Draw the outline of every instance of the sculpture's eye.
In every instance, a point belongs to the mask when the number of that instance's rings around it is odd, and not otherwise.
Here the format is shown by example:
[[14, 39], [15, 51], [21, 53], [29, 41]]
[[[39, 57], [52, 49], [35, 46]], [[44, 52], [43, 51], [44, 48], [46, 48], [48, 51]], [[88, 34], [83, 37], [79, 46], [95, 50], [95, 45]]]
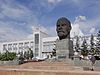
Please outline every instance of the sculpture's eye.
[[62, 24], [62, 26], [66, 26], [66, 24]]
[[60, 27], [60, 25], [57, 25], [57, 27]]
[[63, 26], [64, 26], [64, 24], [60, 25]]

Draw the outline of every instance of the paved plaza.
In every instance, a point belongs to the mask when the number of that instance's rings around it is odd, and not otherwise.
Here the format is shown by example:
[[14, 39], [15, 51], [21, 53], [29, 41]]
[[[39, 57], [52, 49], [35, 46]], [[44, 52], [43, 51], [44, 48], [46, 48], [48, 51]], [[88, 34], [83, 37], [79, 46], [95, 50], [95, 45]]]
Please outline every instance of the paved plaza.
[[[33, 75], [62, 75], [60, 74], [65, 75], [84, 75], [82, 74], [87, 75], [100, 75], [99, 70], [100, 72], [100, 67], [95, 67], [95, 71], [91, 71], [87, 68], [89, 67], [80, 67], [72, 65], [68, 64], [70, 63], [60, 62], [55, 61], [57, 62], [48, 62], [44, 61], [42, 62], [31, 62], [19, 65], [13, 66], [0, 66], [0, 75], [30, 75], [28, 74]], [[83, 70], [86, 69], [85, 71]]]

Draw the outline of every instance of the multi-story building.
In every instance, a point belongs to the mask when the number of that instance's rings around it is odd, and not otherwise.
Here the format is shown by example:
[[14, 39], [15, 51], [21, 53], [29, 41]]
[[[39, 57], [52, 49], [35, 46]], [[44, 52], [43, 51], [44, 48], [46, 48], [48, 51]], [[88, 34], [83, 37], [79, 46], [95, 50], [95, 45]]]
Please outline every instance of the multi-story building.
[[19, 52], [23, 52], [27, 50], [29, 48], [33, 49], [34, 47], [33, 48], [34, 44], [33, 46], [34, 42], [33, 40], [20, 40], [22, 41], [17, 41], [7, 42], [1, 43], [0, 48], [0, 52], [11, 51], [9, 52], [14, 52], [18, 53]]
[[18, 52], [23, 52], [23, 53], [29, 49], [30, 47], [32, 51], [33, 49], [34, 57], [38, 57], [41, 58], [46, 57], [51, 51], [52, 53], [52, 51], [54, 48], [56, 39], [58, 38], [56, 37], [48, 37], [48, 34], [40, 30], [37, 30], [33, 32], [33, 38], [31, 39], [26, 40], [16, 41], [6, 42], [0, 43], [0, 51], [1, 53], [6, 51], [20, 53]]

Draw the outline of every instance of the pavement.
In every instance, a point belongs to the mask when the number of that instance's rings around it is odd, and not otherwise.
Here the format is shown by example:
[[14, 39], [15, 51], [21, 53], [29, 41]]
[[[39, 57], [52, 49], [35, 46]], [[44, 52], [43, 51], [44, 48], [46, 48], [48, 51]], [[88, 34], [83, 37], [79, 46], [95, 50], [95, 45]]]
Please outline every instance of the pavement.
[[[12, 65], [8, 66], [10, 65], [6, 66], [0, 66], [0, 70], [2, 70], [6, 69], [7, 71], [8, 69], [12, 70], [10, 69], [15, 70], [21, 69], [22, 71], [22, 69], [25, 70], [29, 70], [27, 69], [32, 70], [30, 69], [35, 70], [60, 70], [65, 71], [63, 70], [67, 71], [65, 70], [72, 71], [91, 71], [92, 66], [81, 66], [83, 67], [76, 66], [62, 62], [47, 62], [44, 61], [40, 62], [30, 62], [19, 65], [15, 65], [11, 66]], [[95, 65], [94, 70], [95, 71], [100, 71], [100, 67], [96, 67]]]

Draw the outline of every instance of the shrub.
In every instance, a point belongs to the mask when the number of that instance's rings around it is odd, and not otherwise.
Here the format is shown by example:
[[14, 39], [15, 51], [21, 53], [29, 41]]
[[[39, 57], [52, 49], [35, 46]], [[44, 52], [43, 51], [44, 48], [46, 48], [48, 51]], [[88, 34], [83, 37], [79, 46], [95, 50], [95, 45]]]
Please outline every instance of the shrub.
[[0, 54], [0, 60], [3, 61], [7, 61], [14, 60], [16, 57], [16, 53], [12, 52], [6, 52], [2, 54]]
[[28, 59], [32, 59], [34, 55], [33, 56], [33, 52], [30, 47], [28, 50], [24, 52], [24, 58], [28, 60]]
[[87, 56], [88, 54], [88, 50], [82, 50], [81, 53], [83, 56]]

